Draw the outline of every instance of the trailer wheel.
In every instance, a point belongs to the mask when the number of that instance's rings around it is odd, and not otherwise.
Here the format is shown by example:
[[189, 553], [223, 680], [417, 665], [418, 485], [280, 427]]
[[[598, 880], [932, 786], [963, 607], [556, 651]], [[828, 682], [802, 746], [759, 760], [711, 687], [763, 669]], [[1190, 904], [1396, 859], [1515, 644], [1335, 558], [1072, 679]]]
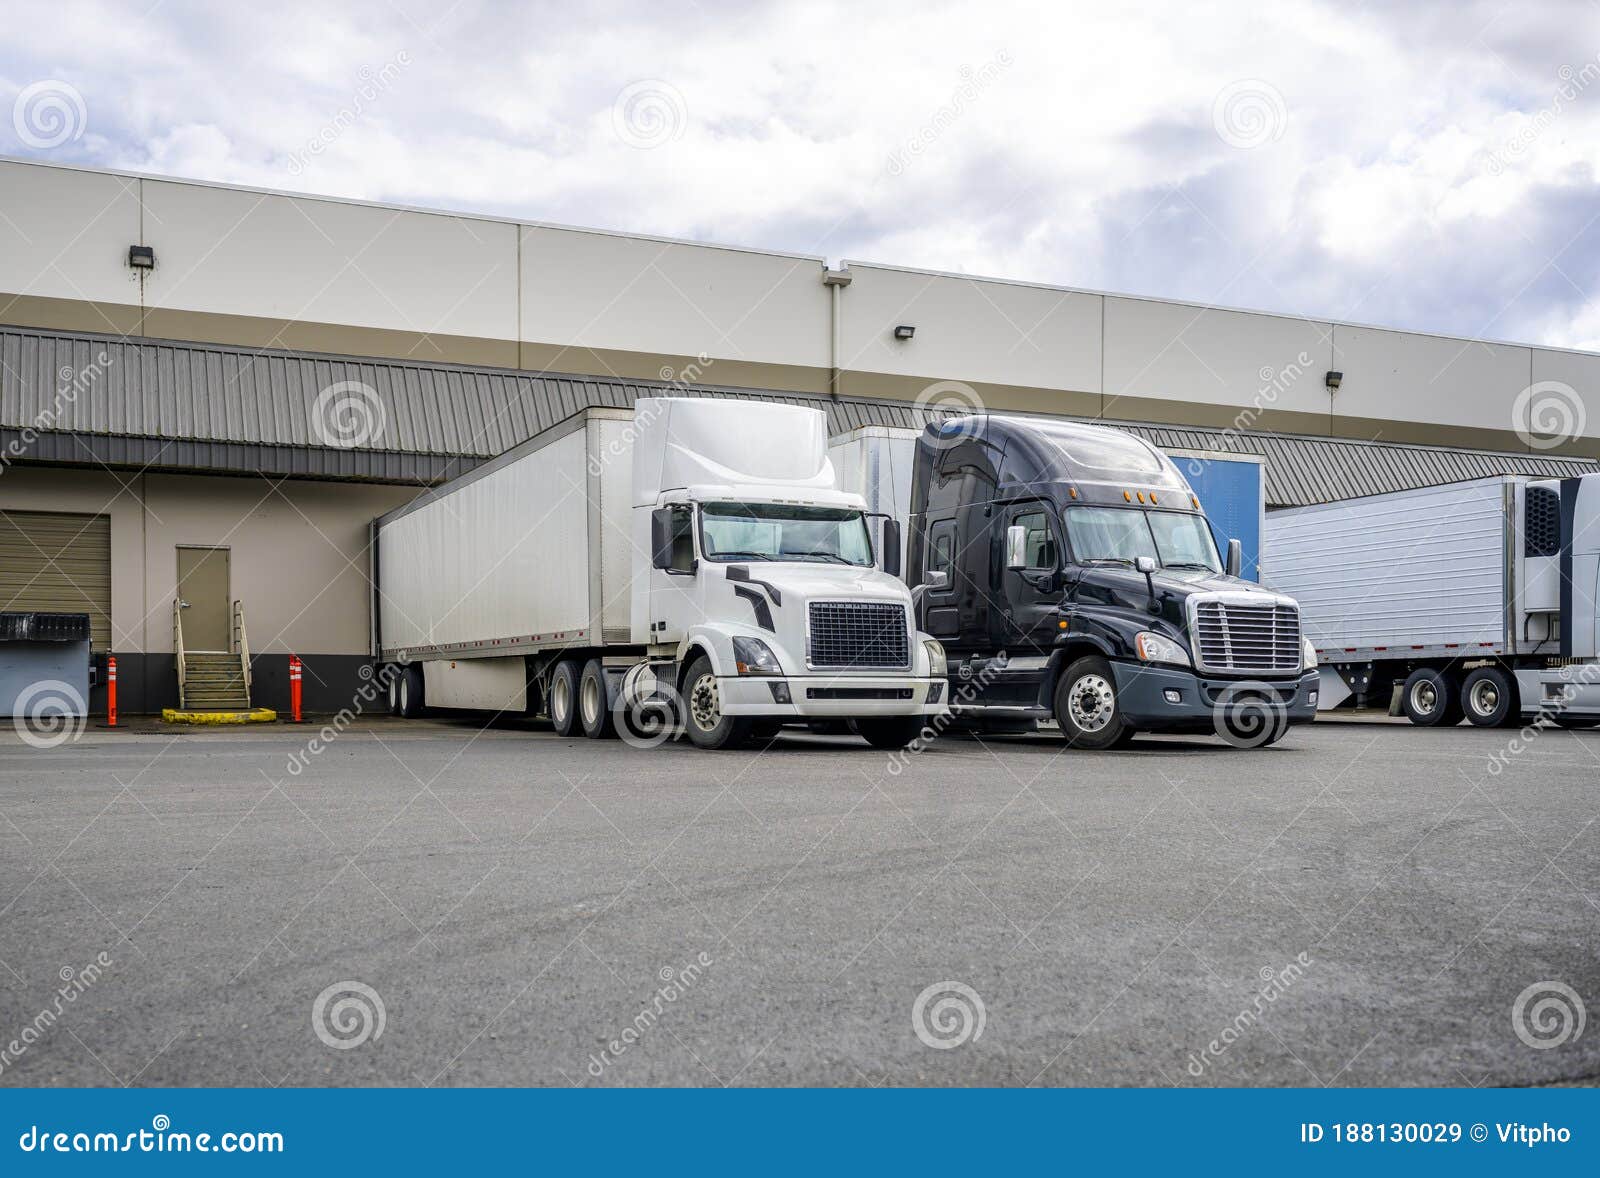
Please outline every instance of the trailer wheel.
[[873, 748], [886, 749], [901, 749], [915, 741], [922, 731], [923, 718], [919, 715], [860, 718], [851, 721], [851, 728]]
[[1402, 711], [1413, 724], [1426, 727], [1456, 725], [1462, 718], [1460, 693], [1456, 677], [1436, 668], [1419, 668], [1407, 678], [1402, 689]]
[[1467, 674], [1462, 684], [1460, 697], [1461, 707], [1468, 721], [1476, 727], [1503, 727], [1516, 724], [1520, 718], [1516, 686], [1511, 676], [1496, 666], [1478, 667]]
[[425, 705], [424, 689], [425, 685], [423, 670], [421, 663], [412, 663], [405, 666], [398, 678], [398, 698], [399, 714], [405, 718], [415, 718], [422, 715]]
[[1124, 718], [1116, 696], [1115, 679], [1110, 663], [1098, 656], [1085, 656], [1070, 664], [1058, 680], [1054, 696], [1054, 713], [1068, 747], [1095, 750], [1107, 749], [1127, 744], [1135, 734]]
[[388, 709], [391, 715], [397, 716], [401, 715], [400, 698], [400, 682], [403, 673], [402, 668], [394, 664], [385, 664], [383, 669], [387, 682], [387, 695]]
[[585, 663], [579, 684], [578, 695], [578, 715], [583, 734], [592, 739], [610, 739], [616, 735], [603, 665], [597, 657]]
[[556, 733], [563, 737], [572, 737], [578, 730], [579, 665], [576, 660], [562, 659], [556, 665], [551, 676], [548, 703], [548, 713]]
[[746, 741], [753, 726], [751, 719], [726, 716], [721, 710], [720, 693], [712, 665], [707, 655], [700, 655], [691, 663], [685, 676], [683, 693], [686, 731], [691, 741], [701, 749], [720, 749], [737, 747]]

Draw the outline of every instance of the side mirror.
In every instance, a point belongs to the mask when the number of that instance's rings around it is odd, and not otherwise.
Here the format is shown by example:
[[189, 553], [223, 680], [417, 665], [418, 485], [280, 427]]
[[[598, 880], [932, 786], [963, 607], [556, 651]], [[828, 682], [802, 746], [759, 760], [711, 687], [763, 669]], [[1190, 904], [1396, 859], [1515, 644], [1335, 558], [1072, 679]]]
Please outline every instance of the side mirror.
[[671, 568], [673, 540], [672, 529], [672, 520], [673, 512], [671, 508], [657, 508], [652, 511], [651, 522], [651, 540], [652, 562], [654, 568], [665, 570]]
[[1026, 555], [1027, 539], [1026, 529], [1020, 525], [1012, 525], [1006, 529], [1006, 569], [1015, 571], [1028, 567]]
[[891, 518], [884, 518], [880, 535], [882, 571], [892, 576], [900, 576], [902, 571], [901, 562], [901, 526], [898, 520]]
[[942, 591], [948, 588], [950, 583], [950, 575], [943, 570], [925, 572], [923, 579], [923, 586], [926, 590], [935, 592]]
[[1242, 543], [1240, 539], [1234, 538], [1228, 541], [1227, 548], [1225, 570], [1228, 576], [1237, 578], [1241, 576], [1242, 570]]
[[1138, 556], [1135, 561], [1136, 569], [1139, 573], [1149, 576], [1155, 572], [1158, 566], [1156, 561], [1153, 557], [1147, 556]]

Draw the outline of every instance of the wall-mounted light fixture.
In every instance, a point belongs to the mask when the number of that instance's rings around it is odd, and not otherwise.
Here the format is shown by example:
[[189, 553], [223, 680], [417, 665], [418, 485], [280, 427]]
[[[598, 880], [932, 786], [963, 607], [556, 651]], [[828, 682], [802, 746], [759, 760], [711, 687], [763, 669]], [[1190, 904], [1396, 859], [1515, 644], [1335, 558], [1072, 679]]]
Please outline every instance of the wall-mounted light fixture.
[[905, 341], [913, 338], [916, 328], [912, 325], [899, 325], [894, 328], [893, 335], [896, 340]]
[[1331, 391], [1337, 391], [1342, 383], [1343, 372], [1329, 369], [1325, 375], [1325, 385]]
[[129, 246], [128, 259], [129, 266], [138, 269], [153, 269], [155, 264], [155, 255], [152, 247], [140, 245]]

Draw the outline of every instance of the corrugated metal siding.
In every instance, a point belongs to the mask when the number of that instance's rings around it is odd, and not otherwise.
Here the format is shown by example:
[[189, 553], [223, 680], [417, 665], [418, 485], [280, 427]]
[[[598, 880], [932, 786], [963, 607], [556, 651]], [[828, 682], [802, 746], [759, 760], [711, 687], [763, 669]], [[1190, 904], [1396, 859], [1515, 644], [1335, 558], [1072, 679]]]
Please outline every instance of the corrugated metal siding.
[[[711, 386], [689, 389], [661, 382], [543, 374], [28, 330], [0, 327], [0, 428], [0, 438], [14, 438], [23, 427], [44, 431], [26, 453], [35, 460], [133, 464], [155, 468], [225, 470], [299, 476], [428, 483], [453, 475], [590, 406], [627, 407], [640, 395], [678, 394], [761, 399], [826, 408], [832, 434], [871, 425], [918, 428], [932, 415], [902, 400], [840, 399]], [[1270, 506], [1302, 505], [1507, 473], [1564, 476], [1600, 469], [1595, 461], [1192, 427], [1111, 422], [1168, 449], [1199, 449], [1262, 455]], [[375, 397], [383, 429], [360, 445], [333, 447], [312, 426], [319, 395], [341, 382], [359, 382]]]

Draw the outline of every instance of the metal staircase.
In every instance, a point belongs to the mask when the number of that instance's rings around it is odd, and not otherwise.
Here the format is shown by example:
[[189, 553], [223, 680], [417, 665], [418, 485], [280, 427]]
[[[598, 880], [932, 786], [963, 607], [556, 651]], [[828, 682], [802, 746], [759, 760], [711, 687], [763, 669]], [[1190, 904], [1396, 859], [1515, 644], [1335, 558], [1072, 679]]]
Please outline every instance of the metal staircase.
[[181, 711], [197, 713], [242, 713], [250, 711], [251, 674], [249, 649], [241, 600], [233, 601], [230, 651], [186, 651], [183, 637], [181, 603], [175, 599], [173, 609], [174, 647]]

